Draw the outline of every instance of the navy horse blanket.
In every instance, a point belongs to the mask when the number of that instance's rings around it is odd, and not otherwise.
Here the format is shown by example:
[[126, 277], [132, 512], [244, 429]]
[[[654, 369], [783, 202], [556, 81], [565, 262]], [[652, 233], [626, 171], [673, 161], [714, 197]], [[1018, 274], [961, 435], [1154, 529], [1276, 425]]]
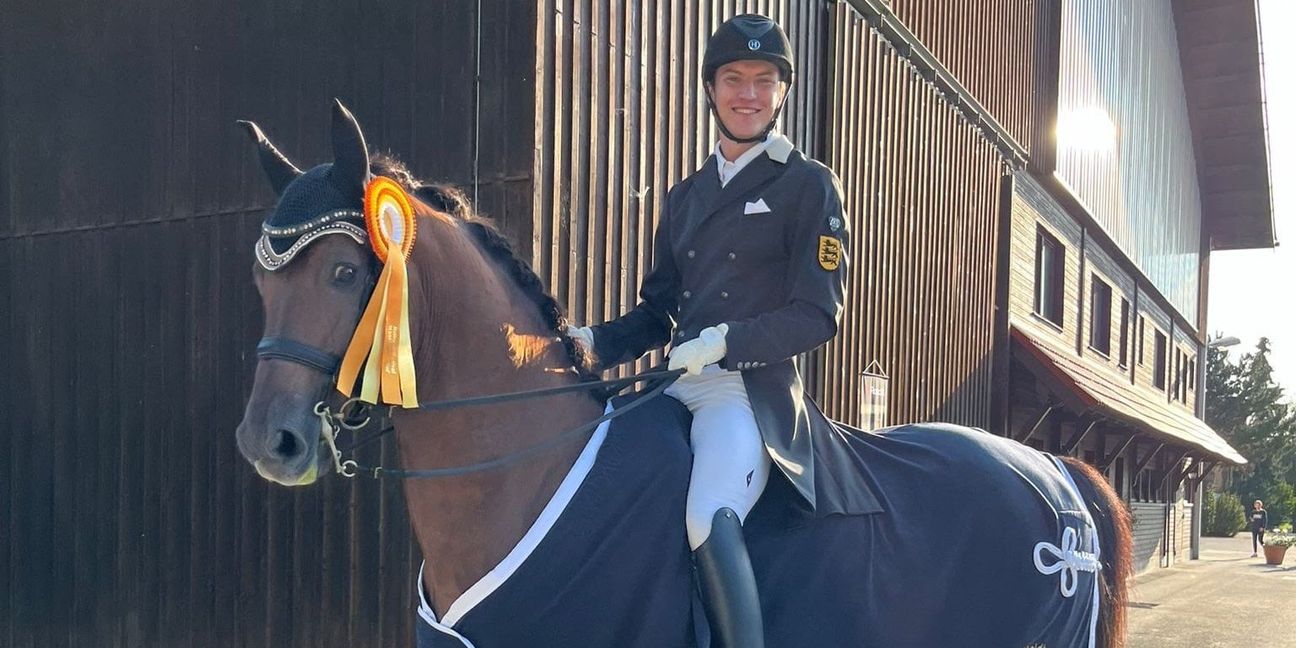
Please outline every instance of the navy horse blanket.
[[[1007, 648], [1092, 646], [1098, 611], [1098, 536], [1078, 490], [1062, 463], [1048, 455], [983, 431], [946, 424], [920, 424], [869, 433], [838, 424], [836, 435], [815, 437], [816, 453], [830, 443], [849, 452], [877, 495], [882, 511], [859, 515], [814, 515], [783, 480], [773, 479], [744, 527], [759, 585], [769, 647], [873, 647], [989, 646]], [[691, 464], [688, 411], [672, 398], [660, 398], [599, 427], [540, 517], [505, 560], [451, 605], [441, 620], [422, 596], [416, 633], [419, 648], [699, 647], [710, 643], [694, 588], [684, 525], [685, 497]]]

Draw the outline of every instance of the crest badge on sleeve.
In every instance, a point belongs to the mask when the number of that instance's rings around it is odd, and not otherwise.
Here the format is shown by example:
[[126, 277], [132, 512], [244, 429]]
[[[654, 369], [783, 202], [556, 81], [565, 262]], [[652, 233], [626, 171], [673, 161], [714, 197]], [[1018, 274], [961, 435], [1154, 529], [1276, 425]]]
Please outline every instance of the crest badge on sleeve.
[[835, 271], [840, 266], [842, 250], [840, 240], [834, 237], [828, 236], [820, 236], [817, 256], [819, 264], [825, 271]]

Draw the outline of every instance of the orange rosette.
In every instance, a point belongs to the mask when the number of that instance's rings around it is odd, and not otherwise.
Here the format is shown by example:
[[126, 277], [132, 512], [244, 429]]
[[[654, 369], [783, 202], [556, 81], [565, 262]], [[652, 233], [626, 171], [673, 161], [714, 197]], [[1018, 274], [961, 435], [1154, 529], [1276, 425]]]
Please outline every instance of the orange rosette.
[[389, 178], [378, 176], [370, 181], [366, 187], [364, 201], [364, 214], [371, 247], [381, 263], [387, 263], [388, 253], [392, 247], [400, 248], [403, 257], [407, 259], [412, 248], [416, 232], [416, 224], [412, 202], [399, 184]]
[[380, 402], [410, 408], [418, 407], [409, 318], [409, 295], [406, 263], [414, 244], [416, 225], [412, 202], [401, 186], [389, 178], [375, 177], [367, 184], [364, 199], [364, 215], [371, 247], [384, 266], [345, 355], [338, 377], [337, 389], [344, 395], [351, 397], [359, 381], [361, 400], [376, 404]]

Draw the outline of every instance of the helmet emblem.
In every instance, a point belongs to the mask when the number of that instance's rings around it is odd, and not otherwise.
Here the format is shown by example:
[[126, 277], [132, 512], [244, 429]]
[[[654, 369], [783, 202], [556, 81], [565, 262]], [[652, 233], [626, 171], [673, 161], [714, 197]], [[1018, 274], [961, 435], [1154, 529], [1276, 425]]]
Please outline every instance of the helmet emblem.
[[750, 39], [747, 44], [749, 50], [754, 51], [761, 49], [761, 44], [760, 40], [756, 39]]

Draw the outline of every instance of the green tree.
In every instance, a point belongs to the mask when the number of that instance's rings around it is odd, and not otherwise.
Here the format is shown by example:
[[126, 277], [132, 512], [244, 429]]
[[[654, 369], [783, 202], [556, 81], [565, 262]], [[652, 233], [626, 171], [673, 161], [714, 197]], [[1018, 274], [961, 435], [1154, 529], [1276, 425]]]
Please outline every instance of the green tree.
[[1234, 470], [1235, 480], [1232, 486], [1248, 510], [1255, 499], [1264, 500], [1272, 524], [1291, 521], [1296, 514], [1296, 497], [1292, 484], [1296, 484], [1296, 409], [1284, 401], [1284, 389], [1273, 380], [1273, 369], [1269, 359], [1271, 344], [1267, 338], [1261, 338], [1254, 352], [1245, 354], [1234, 364], [1222, 349], [1213, 348], [1208, 350], [1206, 421], [1251, 462]]

